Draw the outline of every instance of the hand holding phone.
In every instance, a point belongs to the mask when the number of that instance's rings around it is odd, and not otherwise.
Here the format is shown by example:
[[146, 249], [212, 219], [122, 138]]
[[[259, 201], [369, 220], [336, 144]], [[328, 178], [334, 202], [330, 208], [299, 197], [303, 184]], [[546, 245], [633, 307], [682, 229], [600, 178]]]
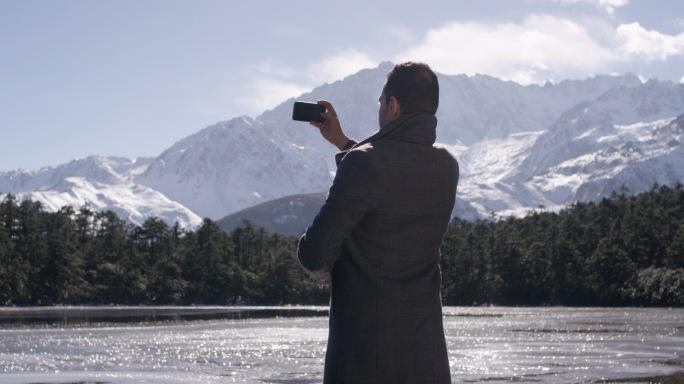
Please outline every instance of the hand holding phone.
[[297, 121], [312, 122], [323, 123], [325, 119], [319, 115], [327, 110], [324, 105], [299, 101], [295, 101], [293, 108], [292, 119]]
[[[333, 105], [329, 101], [323, 100], [319, 100], [317, 104], [301, 102], [295, 102], [293, 109], [293, 119], [300, 121], [307, 121], [319, 130], [324, 139], [336, 146], [339, 150], [343, 150], [345, 146], [350, 140], [343, 131]], [[322, 113], [325, 117], [321, 117]]]

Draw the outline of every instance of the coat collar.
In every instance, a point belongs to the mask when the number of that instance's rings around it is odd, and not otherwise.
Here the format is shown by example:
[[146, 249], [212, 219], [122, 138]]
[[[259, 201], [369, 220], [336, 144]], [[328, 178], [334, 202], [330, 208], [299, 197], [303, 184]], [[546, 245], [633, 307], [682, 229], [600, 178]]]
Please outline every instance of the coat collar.
[[376, 133], [354, 146], [355, 147], [371, 142], [382, 140], [395, 140], [408, 142], [425, 145], [433, 145], [436, 140], [436, 132], [437, 120], [434, 114], [418, 112], [402, 116], [385, 125]]
[[435, 115], [428, 113], [423, 113], [419, 112], [406, 115], [398, 118], [387, 124], [374, 134], [366, 139], [335, 155], [336, 164], [339, 164], [348, 151], [365, 144], [382, 140], [395, 140], [431, 146], [436, 142], [436, 130], [437, 120]]

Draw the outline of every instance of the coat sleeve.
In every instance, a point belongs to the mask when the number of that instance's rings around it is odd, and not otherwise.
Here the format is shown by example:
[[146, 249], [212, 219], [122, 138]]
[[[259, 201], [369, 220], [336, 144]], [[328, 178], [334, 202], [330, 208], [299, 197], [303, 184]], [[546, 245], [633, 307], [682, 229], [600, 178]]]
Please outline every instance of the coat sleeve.
[[357, 143], [354, 139], [350, 139], [345, 145], [342, 151], [336, 154], [335, 157], [335, 161], [338, 168], [341, 161], [345, 156]]
[[353, 230], [366, 214], [375, 208], [379, 202], [378, 175], [368, 153], [360, 148], [348, 152], [338, 166], [337, 172], [325, 203], [311, 225], [300, 239], [298, 249], [298, 259], [305, 271], [320, 284], [329, 285], [332, 280], [332, 270], [335, 263], [341, 255], [343, 242], [350, 237]]

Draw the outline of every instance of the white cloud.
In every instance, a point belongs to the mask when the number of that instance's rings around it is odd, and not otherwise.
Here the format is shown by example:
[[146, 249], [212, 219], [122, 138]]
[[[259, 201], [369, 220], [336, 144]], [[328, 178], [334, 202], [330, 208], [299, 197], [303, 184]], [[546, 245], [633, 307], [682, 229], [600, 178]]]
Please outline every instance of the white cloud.
[[382, 30], [381, 34], [388, 37], [396, 43], [401, 44], [411, 44], [415, 43], [416, 37], [412, 30], [404, 26], [400, 25], [386, 25]]
[[266, 110], [273, 108], [285, 100], [296, 96], [306, 92], [312, 89], [307, 85], [301, 85], [294, 81], [280, 80], [275, 78], [264, 77], [255, 79], [255, 80], [247, 84], [241, 96], [236, 97], [235, 101], [240, 107], [244, 111], [243, 114], [256, 115]]
[[[390, 59], [395, 62], [415, 60], [428, 62], [436, 71], [447, 74], [485, 74], [523, 84], [540, 83], [571, 78], [582, 78], [601, 73], [622, 73], [636, 65], [657, 61], [664, 61], [673, 56], [684, 54], [684, 33], [674, 36], [643, 28], [637, 23], [616, 26], [606, 19], [596, 18], [571, 19], [550, 15], [531, 15], [518, 23], [453, 22], [428, 31], [421, 42], [401, 30], [395, 31], [404, 37], [407, 48]], [[247, 114], [257, 114], [273, 107], [284, 100], [301, 95], [324, 83], [332, 83], [365, 68], [375, 67], [377, 63], [370, 54], [354, 49], [345, 49], [301, 67], [270, 61], [251, 66], [247, 78], [252, 80], [240, 90], [231, 89], [232, 94], [242, 95], [235, 100]], [[596, 5], [617, 7], [627, 4], [627, 0], [555, 0], [566, 2], [591, 2]]]
[[449, 74], [485, 74], [523, 84], [540, 83], [576, 77], [584, 77], [599, 73], [623, 72], [636, 66], [657, 61], [665, 61], [675, 56], [684, 56], [684, 33], [677, 35], [668, 35], [652, 30], [646, 30], [637, 23], [623, 24], [616, 27], [605, 20], [594, 18], [587, 18], [577, 21], [550, 15], [530, 15], [520, 23], [486, 23], [472, 22], [464, 23], [454, 22], [429, 31], [422, 42], [405, 50], [392, 59], [396, 62], [411, 60], [418, 60], [428, 62], [436, 71]]
[[251, 68], [257, 74], [249, 77], [254, 79], [246, 85], [242, 95], [235, 100], [247, 114], [257, 114], [266, 110], [273, 108], [283, 101], [310, 91], [316, 86], [340, 80], [365, 68], [374, 67], [378, 64], [367, 55], [354, 49], [348, 49], [337, 53], [333, 56], [325, 57], [305, 67], [295, 69], [279, 63], [271, 61], [261, 63]]
[[614, 13], [615, 9], [629, 4], [629, 0], [553, 0], [559, 3], [566, 4], [584, 3], [597, 6], [604, 9], [607, 13], [612, 14]]
[[259, 63], [259, 64], [253, 67], [259, 76], [263, 76], [281, 78], [285, 79], [295, 77], [296, 75], [296, 71], [281, 63], [270, 61]]
[[624, 24], [619, 26], [616, 33], [618, 41], [620, 45], [619, 50], [628, 56], [632, 56], [645, 59], [647, 62], [662, 61], [667, 59], [672, 56], [684, 54], [684, 33], [674, 36], [667, 35], [653, 30], [645, 30], [638, 22], [628, 24]]
[[326, 82], [334, 82], [359, 71], [366, 68], [374, 67], [378, 64], [366, 54], [353, 49], [348, 49], [338, 53], [333, 56], [324, 58], [314, 63], [308, 67], [306, 73], [308, 73], [309, 80], [315, 85], [319, 85]]
[[547, 15], [533, 15], [526, 18], [521, 24], [507, 23], [494, 24], [488, 23], [451, 23], [441, 28], [429, 31], [423, 43], [407, 50], [396, 57], [395, 61], [418, 60], [427, 62], [436, 70], [444, 73], [473, 75], [477, 73], [490, 75], [524, 84], [541, 82], [558, 77], [562, 77], [579, 70], [585, 74], [604, 70], [607, 62], [611, 62], [617, 59], [612, 51], [598, 43], [582, 25], [569, 20]]

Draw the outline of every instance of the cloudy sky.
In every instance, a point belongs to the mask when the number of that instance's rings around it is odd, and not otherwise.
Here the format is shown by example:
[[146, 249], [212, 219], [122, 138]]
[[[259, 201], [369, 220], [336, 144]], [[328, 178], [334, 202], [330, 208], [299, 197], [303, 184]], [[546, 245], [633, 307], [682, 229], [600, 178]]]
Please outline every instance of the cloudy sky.
[[644, 78], [684, 82], [684, 0], [441, 0], [429, 1], [347, 0], [342, 1], [276, 0], [231, 1], [227, 0], [0, 0], [0, 171], [55, 165], [90, 155], [137, 157], [155, 156], [179, 140], [211, 124], [243, 115], [254, 117], [261, 112], [324, 83], [334, 81], [384, 61], [424, 60], [437, 71], [446, 74], [486, 74], [526, 84], [585, 78], [597, 74], [634, 73]]

